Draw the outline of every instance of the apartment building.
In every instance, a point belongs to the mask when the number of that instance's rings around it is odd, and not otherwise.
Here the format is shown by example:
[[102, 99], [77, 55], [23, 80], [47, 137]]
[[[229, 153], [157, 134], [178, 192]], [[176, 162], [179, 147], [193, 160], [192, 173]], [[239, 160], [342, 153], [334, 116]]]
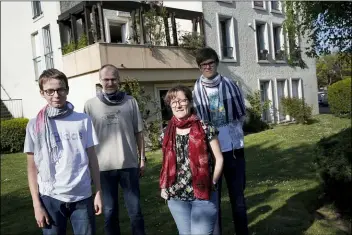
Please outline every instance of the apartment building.
[[[100, 88], [98, 70], [104, 64], [109, 63], [119, 67], [122, 78], [137, 78], [148, 93], [159, 102], [159, 108], [164, 108], [162, 98], [174, 84], [183, 83], [191, 87], [200, 74], [193, 55], [180, 46], [183, 34], [192, 33], [202, 34], [205, 38], [205, 44], [215, 49], [220, 57], [219, 71], [225, 75], [234, 78], [246, 95], [260, 89], [262, 100], [271, 100], [271, 108], [263, 113], [263, 118], [269, 122], [283, 122], [291, 118], [282, 114], [280, 100], [282, 96], [291, 96], [304, 97], [307, 103], [313, 106], [313, 112], [318, 113], [316, 72], [314, 60], [303, 56], [308, 68], [304, 69], [294, 68], [287, 64], [284, 51], [285, 36], [282, 29], [285, 13], [281, 2], [271, 1], [213, 1], [209, 2], [193, 1], [164, 1], [163, 5], [167, 11], [166, 20], [159, 19], [159, 29], [166, 34], [157, 46], [149, 36], [142, 12], [146, 12], [150, 6], [140, 1], [64, 1], [58, 2], [34, 1], [32, 2], [1, 2], [1, 51], [1, 90], [1, 98], [13, 115], [32, 118], [45, 103], [39, 93], [37, 79], [42, 70], [53, 67], [63, 71], [69, 78], [70, 93], [68, 98], [75, 106], [77, 111], [82, 111], [85, 101], [94, 96]], [[168, 120], [170, 114], [164, 110], [158, 116]], [[298, 41], [304, 49], [305, 39]]]
[[[220, 57], [219, 71], [225, 75], [234, 78], [246, 95], [255, 91], [260, 91], [262, 101], [271, 100], [271, 106], [268, 111], [263, 112], [263, 118], [269, 122], [283, 122], [291, 119], [290, 117], [282, 114], [281, 97], [295, 97], [304, 98], [309, 105], [312, 105], [314, 114], [318, 114], [317, 86], [316, 69], [315, 60], [303, 55], [302, 56], [308, 68], [303, 69], [289, 66], [285, 57], [285, 51], [290, 49], [284, 46], [288, 39], [284, 34], [282, 26], [285, 19], [285, 14], [283, 2], [277, 1], [207, 1], [203, 3], [203, 11], [205, 22], [204, 28], [206, 44], [216, 50]], [[305, 38], [296, 39], [297, 42], [301, 48], [307, 47]]]
[[[145, 88], [146, 92], [152, 95], [156, 100], [160, 101], [170, 87], [175, 83], [183, 82], [192, 86], [198, 75], [198, 69], [193, 56], [186, 50], [179, 47], [183, 33], [195, 31], [200, 32], [200, 23], [198, 19], [202, 19], [202, 2], [191, 1], [186, 4], [175, 1], [164, 2], [164, 6], [168, 13], [166, 22], [160, 20], [162, 31], [167, 32], [160, 45], [153, 45], [147, 33], [143, 32], [145, 20], [140, 11], [146, 12], [149, 8], [149, 4], [137, 1], [66, 1], [57, 2], [35, 1], [26, 3], [6, 2], [1, 3], [2, 31], [2, 58], [1, 85], [2, 89], [1, 98], [13, 115], [32, 118], [45, 103], [39, 94], [37, 79], [42, 70], [53, 67], [63, 71], [69, 78], [70, 93], [68, 98], [75, 106], [76, 110], [82, 111], [85, 101], [94, 96], [99, 88], [98, 68], [107, 63], [113, 64], [120, 69], [122, 78], [137, 78]], [[13, 105], [15, 99], [21, 100], [22, 114], [15, 114]], [[139, 33], [139, 39], [134, 38], [135, 33]], [[20, 11], [21, 15], [14, 13]], [[163, 103], [159, 102], [160, 108]]]

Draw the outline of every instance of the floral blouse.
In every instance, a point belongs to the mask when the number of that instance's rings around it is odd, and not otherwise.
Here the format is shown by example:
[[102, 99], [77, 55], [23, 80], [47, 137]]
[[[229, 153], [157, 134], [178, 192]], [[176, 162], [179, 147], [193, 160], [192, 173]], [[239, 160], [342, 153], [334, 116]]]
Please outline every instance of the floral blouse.
[[[193, 200], [195, 199], [193, 191], [192, 180], [192, 175], [190, 165], [190, 161], [188, 152], [189, 142], [189, 134], [183, 135], [176, 134], [176, 155], [177, 161], [176, 170], [177, 168], [176, 180], [174, 184], [170, 187], [166, 189], [170, 197], [181, 200]], [[210, 124], [206, 124], [202, 122], [202, 124], [206, 134], [208, 142], [218, 135], [218, 131], [214, 126]], [[210, 150], [209, 153], [209, 165], [210, 175], [213, 175], [214, 161]], [[163, 142], [164, 130], [160, 136], [159, 141]]]

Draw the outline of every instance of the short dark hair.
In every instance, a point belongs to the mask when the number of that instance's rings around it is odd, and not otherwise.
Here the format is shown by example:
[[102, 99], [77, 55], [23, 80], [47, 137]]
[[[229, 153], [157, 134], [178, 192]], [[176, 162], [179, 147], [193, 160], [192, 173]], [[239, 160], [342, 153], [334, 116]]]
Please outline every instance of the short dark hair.
[[117, 67], [111, 64], [106, 64], [102, 66], [99, 70], [99, 76], [101, 79], [101, 71], [106, 68], [109, 69], [113, 70], [113, 75], [117, 78], [119, 78], [119, 72]]
[[217, 64], [219, 63], [219, 58], [215, 50], [209, 47], [205, 47], [197, 51], [196, 56], [196, 61], [199, 67], [201, 63], [209, 59], [214, 59]]
[[45, 70], [44, 70], [40, 76], [38, 81], [40, 90], [43, 90], [43, 86], [48, 80], [52, 79], [56, 79], [62, 81], [65, 85], [67, 90], [68, 89], [69, 89], [68, 83], [68, 79], [66, 75], [62, 72], [54, 68], [49, 69]]

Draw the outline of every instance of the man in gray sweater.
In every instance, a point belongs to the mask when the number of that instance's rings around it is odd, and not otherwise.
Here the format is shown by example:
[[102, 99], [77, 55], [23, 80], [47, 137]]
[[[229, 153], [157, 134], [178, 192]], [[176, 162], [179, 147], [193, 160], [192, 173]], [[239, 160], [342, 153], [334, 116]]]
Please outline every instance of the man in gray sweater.
[[145, 235], [144, 220], [140, 205], [140, 200], [139, 177], [144, 174], [145, 163], [146, 159], [145, 156], [143, 132], [143, 123], [137, 102], [134, 98], [119, 90], [119, 86], [120, 78], [118, 70], [114, 65], [106, 64], [99, 71], [100, 81], [103, 88], [101, 92], [95, 97], [87, 101], [83, 110], [91, 116], [100, 144], [96, 149], [99, 163], [102, 192], [103, 195], [105, 223], [104, 228], [107, 235], [120, 235], [118, 204], [118, 183], [123, 190], [125, 203], [130, 218], [133, 235]]

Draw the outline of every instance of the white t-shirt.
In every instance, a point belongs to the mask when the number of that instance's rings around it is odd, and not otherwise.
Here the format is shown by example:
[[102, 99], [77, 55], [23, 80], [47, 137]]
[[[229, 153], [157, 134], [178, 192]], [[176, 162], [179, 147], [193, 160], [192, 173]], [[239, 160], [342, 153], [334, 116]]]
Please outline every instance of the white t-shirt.
[[222, 152], [232, 151], [234, 149], [239, 149], [244, 148], [244, 140], [243, 125], [244, 117], [239, 121], [234, 121], [230, 123], [226, 123], [226, 114], [225, 109], [223, 103], [219, 102], [220, 101], [219, 96], [219, 91], [218, 87], [204, 87], [206, 91], [208, 99], [212, 123], [218, 130], [219, 132], [218, 138]]
[[[91, 119], [87, 114], [74, 112], [72, 114], [62, 119], [50, 120], [58, 147], [58, 156], [55, 157], [56, 160], [54, 169], [55, 181], [53, 185], [53, 189], [49, 192], [45, 191], [41, 182], [40, 174], [38, 172], [37, 179], [40, 193], [64, 202], [74, 202], [82, 200], [91, 196], [92, 195], [91, 186], [91, 176], [89, 168], [89, 159], [87, 155], [86, 149], [98, 144], [97, 138]], [[24, 148], [25, 153], [34, 153], [34, 143], [36, 118], [33, 119], [27, 124]]]

